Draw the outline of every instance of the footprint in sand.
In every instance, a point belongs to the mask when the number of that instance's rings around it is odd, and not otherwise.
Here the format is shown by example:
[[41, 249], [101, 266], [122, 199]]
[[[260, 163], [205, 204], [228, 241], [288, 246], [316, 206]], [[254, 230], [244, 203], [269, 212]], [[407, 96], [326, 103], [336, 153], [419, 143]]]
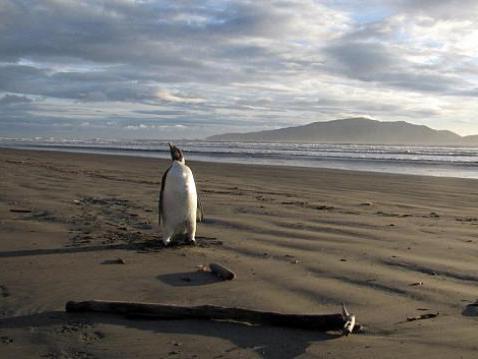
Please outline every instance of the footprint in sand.
[[92, 354], [85, 351], [76, 351], [74, 350], [68, 351], [63, 350], [59, 352], [49, 352], [45, 354], [40, 355], [41, 358], [56, 359], [64, 358], [75, 359], [93, 359], [97, 358], [96, 356]]
[[388, 217], [396, 217], [403, 218], [410, 217], [413, 215], [409, 214], [405, 214], [393, 213], [389, 212], [377, 211], [376, 214], [381, 216]]
[[9, 297], [10, 295], [10, 293], [8, 289], [5, 285], [0, 285], [0, 297]]
[[89, 344], [95, 342], [104, 338], [105, 334], [99, 330], [92, 331], [94, 325], [87, 322], [77, 321], [79, 322], [69, 322], [58, 328], [56, 331], [59, 334], [68, 335], [72, 335], [76, 334], [83, 343]]
[[87, 330], [90, 328], [92, 328], [92, 324], [82, 321], [70, 321], [65, 324], [56, 330], [57, 333], [62, 334], [68, 334], [77, 333], [81, 331]]
[[5, 336], [1, 336], [0, 339], [0, 343], [5, 344], [9, 344], [13, 343], [13, 339], [11, 337]]
[[474, 217], [458, 217], [457, 216], [456, 221], [461, 222], [468, 222], [466, 223], [478, 222], [478, 218]]
[[88, 344], [95, 342], [104, 338], [105, 336], [105, 334], [103, 332], [97, 331], [92, 332], [94, 333], [82, 332], [79, 339]]

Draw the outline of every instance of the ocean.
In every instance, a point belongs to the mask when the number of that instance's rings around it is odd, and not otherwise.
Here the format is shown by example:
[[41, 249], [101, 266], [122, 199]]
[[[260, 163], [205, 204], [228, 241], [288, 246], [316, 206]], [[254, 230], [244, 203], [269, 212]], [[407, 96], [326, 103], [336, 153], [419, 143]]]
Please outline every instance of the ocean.
[[[183, 149], [187, 160], [198, 161], [252, 164], [262, 164], [309, 167], [420, 175], [453, 177], [478, 179], [478, 147], [433, 146], [377, 145], [338, 144], [249, 143], [239, 142], [221, 142], [178, 140], [173, 143]], [[103, 139], [87, 140], [25, 139], [0, 138], [0, 147], [47, 150], [86, 153], [121, 155], [160, 158], [169, 158], [169, 150], [167, 141], [157, 140], [107, 140]]]

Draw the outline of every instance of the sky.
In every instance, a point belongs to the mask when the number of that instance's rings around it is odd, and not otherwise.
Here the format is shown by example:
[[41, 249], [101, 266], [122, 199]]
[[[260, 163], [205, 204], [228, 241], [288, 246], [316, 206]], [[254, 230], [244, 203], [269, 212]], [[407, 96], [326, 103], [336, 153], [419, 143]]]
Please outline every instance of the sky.
[[196, 139], [219, 133], [255, 131], [358, 116], [384, 121], [406, 121], [439, 129], [448, 129], [463, 135], [478, 134], [478, 0], [337, 0], [221, 1], [177, 0], [173, 1], [93, 0], [80, 1], [58, 0], [0, 0], [0, 137]]

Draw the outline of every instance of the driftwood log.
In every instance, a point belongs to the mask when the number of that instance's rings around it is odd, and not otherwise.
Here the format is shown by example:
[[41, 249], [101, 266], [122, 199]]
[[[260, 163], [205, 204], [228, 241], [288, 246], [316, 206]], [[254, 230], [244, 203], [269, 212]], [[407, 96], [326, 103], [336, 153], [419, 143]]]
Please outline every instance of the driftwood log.
[[13, 208], [9, 210], [11, 211], [9, 212], [16, 213], [31, 213], [32, 211], [33, 210], [25, 209], [21, 209]]
[[407, 317], [407, 321], [414, 321], [418, 320], [429, 319], [437, 317], [439, 314], [439, 312], [435, 312], [437, 313], [428, 313], [416, 316], [411, 317]]
[[[340, 313], [334, 314], [287, 314], [275, 312], [268, 312], [239, 308], [231, 308], [211, 305], [191, 306], [183, 306], [155, 303], [140, 303], [113, 301], [92, 300], [79, 302], [72, 301], [66, 302], [66, 312], [96, 312], [118, 314], [156, 319], [195, 319], [218, 320], [228, 320], [242, 322], [246, 322], [252, 324], [262, 324], [298, 328], [319, 331], [341, 331], [346, 335], [349, 328], [344, 329], [350, 319]], [[362, 328], [359, 324], [355, 324], [354, 332], [359, 332]]]

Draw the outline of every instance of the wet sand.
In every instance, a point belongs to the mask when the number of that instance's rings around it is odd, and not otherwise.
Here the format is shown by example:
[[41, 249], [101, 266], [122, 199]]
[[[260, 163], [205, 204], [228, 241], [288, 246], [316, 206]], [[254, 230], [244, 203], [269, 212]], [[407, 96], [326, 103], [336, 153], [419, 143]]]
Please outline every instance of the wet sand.
[[[198, 226], [198, 246], [182, 245], [162, 249], [157, 228], [157, 201], [161, 176], [170, 161], [142, 158], [0, 149], [0, 358], [287, 358], [298, 357], [339, 358], [474, 358], [478, 355], [477, 332], [478, 319], [463, 310], [478, 298], [478, 180], [424, 177], [317, 169], [190, 162], [205, 207], [206, 221]], [[336, 313], [343, 301], [366, 328], [366, 333], [344, 337], [331, 333], [233, 323], [190, 320], [180, 321], [159, 321], [128, 319], [112, 315], [64, 313], [66, 301], [89, 299], [121, 300], [191, 305], [210, 304], [295, 313]], [[197, 266], [219, 261], [238, 274], [233, 281], [220, 281], [208, 273], [197, 272]], [[437, 318], [407, 322], [407, 317], [438, 312]]]

